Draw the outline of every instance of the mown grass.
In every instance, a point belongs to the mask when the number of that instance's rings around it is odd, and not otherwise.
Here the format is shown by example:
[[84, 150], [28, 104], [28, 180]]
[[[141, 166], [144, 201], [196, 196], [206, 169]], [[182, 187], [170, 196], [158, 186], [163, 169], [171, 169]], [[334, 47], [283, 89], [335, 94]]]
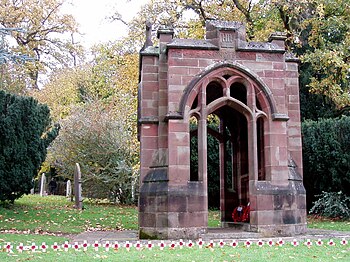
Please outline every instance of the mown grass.
[[110, 230], [137, 229], [138, 225], [137, 214], [137, 208], [134, 206], [119, 206], [108, 204], [100, 204], [84, 202], [84, 210], [78, 210], [74, 208], [74, 203], [61, 196], [53, 196], [41, 197], [37, 195], [26, 195], [15, 202], [15, 204], [7, 207], [0, 207], [0, 228], [2, 231], [7, 230], [29, 231], [33, 233], [50, 232], [69, 234], [79, 233], [88, 230]]
[[308, 227], [311, 228], [328, 230], [341, 231], [349, 231], [350, 233], [350, 220], [332, 219], [326, 218], [318, 216], [309, 216], [308, 219]]
[[208, 227], [220, 227], [221, 222], [219, 221], [221, 220], [220, 217], [220, 210], [209, 210], [208, 215]]
[[26, 261], [30, 260], [37, 261], [133, 261], [221, 261], [300, 261], [350, 261], [349, 245], [342, 246], [338, 243], [334, 246], [330, 246], [326, 245], [320, 246], [315, 245], [308, 247], [302, 244], [296, 248], [289, 243], [281, 247], [274, 246], [272, 247], [266, 246], [260, 247], [253, 245], [247, 249], [243, 244], [235, 248], [227, 246], [220, 248], [216, 246], [213, 248], [204, 247], [200, 250], [197, 245], [191, 249], [187, 247], [180, 249], [178, 247], [174, 249], [166, 248], [161, 251], [157, 246], [151, 250], [144, 248], [140, 250], [133, 248], [129, 251], [124, 248], [106, 251], [101, 249], [97, 251], [90, 248], [85, 252], [81, 250], [78, 251], [72, 250], [67, 251], [69, 252], [48, 250], [44, 253], [38, 251], [34, 253], [29, 251], [22, 253], [14, 252], [13, 255], [0, 250], [0, 261]]

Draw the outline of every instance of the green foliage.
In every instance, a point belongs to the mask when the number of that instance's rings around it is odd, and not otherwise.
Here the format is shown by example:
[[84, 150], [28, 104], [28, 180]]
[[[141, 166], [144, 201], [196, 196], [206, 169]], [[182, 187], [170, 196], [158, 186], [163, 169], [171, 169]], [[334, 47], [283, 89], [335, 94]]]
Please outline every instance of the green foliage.
[[[49, 82], [42, 91], [31, 92], [35, 97], [49, 105], [55, 118], [62, 123], [62, 129], [57, 141], [51, 148], [46, 163], [47, 167], [55, 167], [59, 175], [71, 179], [75, 163], [79, 163], [82, 169], [84, 183], [83, 188], [85, 196], [89, 197], [108, 198], [114, 201], [118, 200], [123, 203], [134, 201], [137, 197], [131, 198], [131, 187], [137, 187], [137, 171], [139, 167], [139, 144], [137, 140], [137, 94], [138, 72], [138, 55], [129, 53], [123, 49], [123, 45], [119, 41], [115, 43], [99, 44], [92, 49], [93, 60], [89, 63], [72, 69], [65, 68], [52, 74]], [[49, 168], [43, 168], [44, 172]]]
[[350, 18], [350, 6], [348, 1], [342, 0], [336, 0], [332, 1], [326, 0], [319, 0], [315, 2], [314, 14], [304, 21], [303, 26], [309, 34], [305, 41], [310, 48], [301, 56], [303, 63], [310, 63], [313, 69], [313, 74], [309, 85], [311, 93], [323, 94], [333, 101], [339, 108], [341, 108], [350, 104], [349, 87], [349, 73], [350, 67], [349, 62], [350, 52], [348, 48], [350, 41], [350, 36], [349, 32], [350, 26], [348, 22]]
[[81, 167], [83, 184], [83, 192], [84, 196], [94, 198], [109, 198], [114, 201], [125, 203], [132, 201], [131, 192], [132, 188], [137, 182], [137, 168], [134, 168], [133, 157], [134, 153], [129, 145], [132, 140], [131, 133], [125, 125], [123, 115], [114, 115], [113, 109], [98, 101], [96, 101], [76, 108], [72, 115], [61, 121], [62, 128], [60, 134], [50, 149], [47, 161], [56, 167], [56, 172], [62, 176], [72, 179], [74, 171], [75, 163], [79, 163]]
[[12, 202], [26, 193], [28, 193], [33, 186], [32, 181], [37, 174], [38, 170], [46, 155], [46, 149], [58, 134], [59, 127], [51, 125], [49, 108], [46, 105], [40, 104], [32, 98], [12, 95], [0, 90], [0, 185], [0, 201], [8, 201]]
[[313, 72], [312, 66], [308, 63], [304, 63], [300, 65], [300, 74], [299, 76], [300, 88], [299, 92], [300, 96], [300, 110], [302, 120], [317, 120], [320, 118], [334, 118], [338, 112], [337, 111], [337, 107], [331, 99], [325, 95], [321, 94], [311, 93], [309, 89], [310, 89], [309, 85], [314, 71]]
[[313, 206], [310, 211], [310, 213], [314, 214], [318, 214], [322, 216], [333, 218], [339, 218], [346, 219], [350, 218], [350, 197], [347, 196], [340, 191], [338, 192], [322, 192], [322, 194], [315, 196], [320, 198], [316, 201], [315, 201]]
[[303, 146], [304, 184], [306, 188], [308, 206], [311, 207], [311, 203], [315, 200], [315, 195], [321, 194], [322, 191], [329, 192], [336, 192], [341, 191], [349, 196], [350, 182], [350, 117], [344, 116], [339, 119], [322, 119], [318, 121], [306, 121], [302, 124]]
[[[218, 140], [214, 137], [208, 134], [207, 139], [207, 163], [208, 185], [208, 206], [211, 208], [220, 208], [220, 175], [219, 148], [219, 144]], [[193, 136], [191, 140], [191, 176], [194, 180], [198, 179], [198, 175], [192, 173], [198, 173], [198, 151], [197, 147], [198, 141], [197, 136]], [[217, 129], [218, 123], [214, 121], [210, 121], [208, 125], [210, 128]], [[196, 128], [193, 124], [191, 128], [192, 129]]]

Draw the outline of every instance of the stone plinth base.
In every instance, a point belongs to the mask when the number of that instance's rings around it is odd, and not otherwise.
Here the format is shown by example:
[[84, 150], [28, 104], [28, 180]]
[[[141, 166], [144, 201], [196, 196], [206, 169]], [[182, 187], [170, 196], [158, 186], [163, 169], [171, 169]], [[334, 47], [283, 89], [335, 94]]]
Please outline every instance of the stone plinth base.
[[250, 225], [250, 230], [248, 231], [261, 233], [263, 237], [276, 237], [281, 236], [286, 237], [298, 235], [305, 234], [307, 230], [307, 226], [305, 222], [305, 224], [301, 224], [283, 225], [258, 225], [260, 226]]
[[198, 239], [201, 234], [207, 233], [207, 228], [196, 227], [188, 228], [148, 228], [144, 227], [139, 229], [139, 238], [142, 239], [162, 239], [166, 240], [171, 239]]

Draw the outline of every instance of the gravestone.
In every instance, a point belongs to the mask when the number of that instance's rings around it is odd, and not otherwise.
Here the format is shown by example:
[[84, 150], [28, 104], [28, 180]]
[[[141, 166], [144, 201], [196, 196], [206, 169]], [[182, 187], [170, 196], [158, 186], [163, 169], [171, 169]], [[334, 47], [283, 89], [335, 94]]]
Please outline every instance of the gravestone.
[[72, 194], [72, 190], [71, 181], [69, 180], [67, 180], [66, 185], [66, 197], [69, 198], [70, 198]]
[[[266, 236], [288, 236], [306, 232], [306, 195], [302, 180], [302, 148], [299, 97], [298, 66], [299, 60], [286, 51], [285, 44], [286, 34], [278, 32], [271, 34], [267, 42], [247, 42], [245, 25], [239, 22], [206, 21], [206, 39], [173, 39], [174, 29], [161, 26], [158, 31], [159, 45], [155, 46], [148, 40], [140, 52], [140, 81], [138, 89], [138, 132], [140, 143], [139, 238], [195, 238], [208, 229], [208, 200], [214, 197], [219, 198], [222, 227], [239, 226], [248, 231], [260, 232]], [[207, 139], [209, 135], [216, 139], [219, 146], [216, 153], [219, 160], [218, 178], [220, 191], [219, 196], [212, 196], [208, 190], [208, 146]], [[244, 206], [245, 220], [237, 224], [232, 217], [232, 213], [238, 206]], [[217, 127], [213, 128], [207, 124], [215, 118]], [[146, 34], [149, 38], [151, 29], [148, 24]], [[194, 147], [192, 141], [196, 141]]]
[[74, 186], [75, 204], [75, 208], [80, 209], [84, 208], [83, 207], [82, 200], [82, 185], [81, 176], [80, 165], [77, 163], [76, 163], [74, 175]]
[[33, 177], [32, 181], [33, 187], [30, 191], [30, 194], [34, 194], [35, 192], [35, 182], [33, 181], [35, 181]]
[[46, 178], [45, 173], [42, 173], [42, 175], [40, 181], [40, 196], [45, 196], [47, 195], [46, 188]]

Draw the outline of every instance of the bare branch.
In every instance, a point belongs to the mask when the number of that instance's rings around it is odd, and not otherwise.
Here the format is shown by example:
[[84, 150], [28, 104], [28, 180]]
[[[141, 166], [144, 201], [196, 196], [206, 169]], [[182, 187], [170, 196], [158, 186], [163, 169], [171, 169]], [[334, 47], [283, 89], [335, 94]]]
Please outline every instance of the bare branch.
[[124, 25], [128, 26], [128, 23], [123, 19], [121, 14], [117, 12], [115, 14], [109, 17], [107, 17], [111, 22], [118, 21], [122, 22]]

